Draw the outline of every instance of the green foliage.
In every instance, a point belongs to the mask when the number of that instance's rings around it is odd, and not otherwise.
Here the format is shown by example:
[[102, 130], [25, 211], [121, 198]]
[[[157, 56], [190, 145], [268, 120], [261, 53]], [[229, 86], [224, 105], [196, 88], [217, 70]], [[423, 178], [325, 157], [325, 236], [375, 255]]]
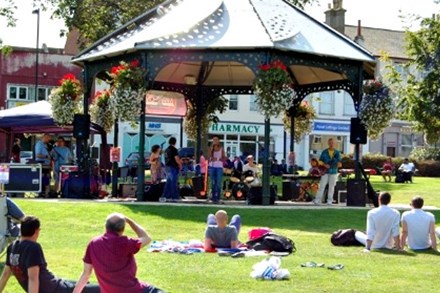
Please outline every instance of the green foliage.
[[387, 67], [388, 73], [384, 76], [399, 98], [398, 107], [400, 118], [413, 122], [416, 130], [424, 131], [425, 132], [428, 143], [434, 143], [439, 140], [440, 126], [440, 35], [440, 15], [437, 14], [432, 17], [421, 20], [421, 30], [414, 32], [406, 31], [406, 48], [408, 56], [411, 60], [405, 65], [405, 76], [404, 78], [390, 62]]
[[2, 17], [6, 18], [8, 27], [12, 27], [15, 26], [16, 22], [17, 19], [14, 16], [15, 11], [17, 8], [17, 7], [14, 0], [2, 0], [2, 2], [0, 5], [0, 17]]
[[440, 148], [426, 147], [423, 147], [419, 148], [414, 148], [409, 156], [417, 160], [435, 160], [440, 161]]
[[197, 123], [197, 113], [196, 109], [188, 99], [187, 104], [187, 112], [185, 117], [183, 126], [184, 130], [187, 135], [189, 139], [196, 140], [197, 136], [197, 131], [198, 127], [201, 127], [201, 131], [202, 137], [208, 133], [210, 125], [213, 123], [218, 123], [219, 119], [215, 112], [222, 113], [227, 110], [229, 100], [223, 96], [212, 99], [208, 104], [206, 108], [205, 113], [202, 113], [200, 124]]

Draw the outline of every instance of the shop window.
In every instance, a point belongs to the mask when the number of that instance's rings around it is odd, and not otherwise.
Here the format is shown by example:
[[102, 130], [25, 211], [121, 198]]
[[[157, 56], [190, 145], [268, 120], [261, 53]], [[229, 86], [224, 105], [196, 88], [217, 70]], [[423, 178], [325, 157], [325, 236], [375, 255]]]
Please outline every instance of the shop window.
[[236, 95], [230, 95], [229, 98], [229, 110], [238, 110], [238, 96]]
[[319, 113], [319, 114], [328, 115], [334, 115], [334, 92], [324, 92], [320, 94]]
[[321, 144], [322, 140], [321, 136], [314, 136], [313, 139], [313, 144]]
[[254, 95], [250, 95], [250, 106], [249, 110], [253, 112], [257, 112], [258, 110], [258, 106], [256, 102], [256, 96]]
[[351, 95], [346, 92], [344, 92], [344, 115], [347, 116], [356, 116], [357, 114], [354, 106], [354, 102], [352, 97], [351, 96]]

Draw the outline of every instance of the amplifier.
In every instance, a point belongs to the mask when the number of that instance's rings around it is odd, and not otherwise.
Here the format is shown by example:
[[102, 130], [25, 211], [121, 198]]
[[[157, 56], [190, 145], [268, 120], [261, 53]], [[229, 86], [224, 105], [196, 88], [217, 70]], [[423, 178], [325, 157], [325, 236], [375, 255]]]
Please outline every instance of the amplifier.
[[130, 184], [122, 183], [120, 184], [119, 185], [119, 191], [118, 193], [120, 197], [136, 197], [137, 185], [138, 184]]

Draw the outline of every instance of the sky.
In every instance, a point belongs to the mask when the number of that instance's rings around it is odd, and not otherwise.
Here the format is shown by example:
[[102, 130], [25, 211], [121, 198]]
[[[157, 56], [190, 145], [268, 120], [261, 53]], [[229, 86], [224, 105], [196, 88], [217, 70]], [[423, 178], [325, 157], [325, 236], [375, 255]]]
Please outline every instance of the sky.
[[[409, 25], [402, 22], [399, 16], [412, 13], [425, 17], [429, 17], [435, 12], [440, 11], [440, 5], [435, 4], [433, 0], [357, 0], [343, 0], [343, 6], [346, 10], [346, 24], [353, 25], [357, 25], [357, 21], [361, 20], [362, 26], [369, 27], [383, 28], [395, 30], [404, 30], [404, 27]], [[5, 19], [0, 18], [0, 38], [4, 44], [13, 46], [28, 47], [36, 47], [37, 22], [37, 16], [32, 13], [32, 7], [29, 3], [29, 0], [15, 0], [18, 7], [16, 12], [17, 24], [16, 28], [7, 28]], [[59, 38], [60, 30], [65, 28], [62, 20], [50, 20], [51, 12], [40, 12], [40, 49], [44, 42], [48, 47], [57, 48], [64, 48], [65, 38]], [[329, 3], [334, 2], [331, 0], [320, 0], [312, 6], [306, 7], [305, 11], [320, 22], [325, 20], [324, 10], [326, 11]], [[417, 25], [412, 22], [412, 29], [417, 29]]]

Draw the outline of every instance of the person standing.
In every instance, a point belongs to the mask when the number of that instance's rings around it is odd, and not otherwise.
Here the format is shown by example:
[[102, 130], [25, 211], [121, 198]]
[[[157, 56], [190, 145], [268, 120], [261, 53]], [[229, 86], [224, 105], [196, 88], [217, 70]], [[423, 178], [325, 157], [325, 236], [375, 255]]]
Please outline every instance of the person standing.
[[182, 168], [182, 162], [178, 154], [178, 150], [175, 148], [176, 140], [175, 136], [169, 139], [169, 147], [166, 149], [165, 154], [166, 183], [164, 189], [163, 195], [160, 201], [171, 201], [175, 202], [179, 199], [178, 180], [179, 173]]
[[398, 211], [388, 206], [391, 200], [391, 195], [387, 192], [382, 192], [379, 196], [379, 207], [371, 210], [367, 213], [367, 229], [366, 234], [358, 230], [355, 234], [356, 240], [365, 245], [365, 253], [373, 249], [390, 249], [392, 248], [400, 250], [400, 215]]
[[335, 149], [335, 143], [333, 137], [328, 140], [328, 148], [324, 150], [321, 154], [319, 161], [320, 166], [325, 167], [326, 171], [321, 177], [320, 181], [320, 185], [315, 200], [312, 202], [316, 205], [322, 204], [322, 199], [327, 183], [328, 185], [328, 189], [327, 204], [331, 206], [333, 199], [334, 190], [338, 176], [338, 167], [340, 167], [341, 155], [339, 151]]
[[[93, 270], [100, 285], [102, 292], [115, 293], [121, 292], [140, 293], [161, 293], [163, 291], [136, 278], [137, 265], [134, 256], [142, 248], [150, 243], [151, 239], [144, 228], [131, 219], [119, 213], [112, 213], [107, 217], [105, 225], [106, 230], [104, 234], [96, 237], [91, 240], [88, 245], [83, 259], [84, 263], [84, 267], [83, 272], [74, 289], [73, 293], [80, 293], [86, 285]], [[127, 237], [124, 233], [126, 223], [138, 237], [136, 238]]]
[[401, 219], [402, 226], [401, 243], [402, 250], [407, 244], [410, 249], [415, 250], [422, 250], [431, 248], [436, 251], [437, 249], [437, 243], [435, 231], [435, 218], [432, 213], [423, 211], [422, 209], [424, 202], [423, 198], [419, 196], [413, 198], [411, 202], [412, 210], [403, 213]]
[[[2, 293], [11, 275], [14, 275], [18, 282], [25, 292], [32, 292], [30, 293], [41, 292], [66, 293], [72, 292], [75, 286], [75, 282], [66, 280], [56, 277], [53, 273], [48, 270], [47, 265], [41, 245], [37, 242], [40, 235], [40, 222], [38, 218], [34, 216], [25, 216], [21, 223], [21, 235], [20, 239], [15, 241], [8, 246], [6, 257], [6, 263], [0, 279], [0, 291]], [[100, 293], [99, 285], [87, 284], [82, 292], [87, 293]]]
[[20, 163], [20, 159], [21, 145], [20, 146], [21, 141], [19, 138], [15, 138], [14, 141], [14, 145], [12, 146], [11, 155], [11, 163]]
[[43, 134], [42, 138], [36, 142], [35, 147], [35, 160], [42, 165], [42, 193], [46, 198], [49, 194], [51, 174], [51, 169], [50, 165], [51, 161], [50, 153], [48, 145], [51, 139], [51, 135], [47, 134]]
[[210, 151], [209, 166], [209, 173], [211, 181], [212, 197], [212, 201], [217, 204], [220, 200], [221, 194], [221, 190], [223, 175], [223, 162], [225, 158], [225, 153], [220, 143], [220, 140], [218, 136], [214, 136], [212, 139], [212, 143]]
[[71, 151], [66, 145], [65, 139], [62, 137], [58, 137], [56, 142], [56, 146], [54, 147], [50, 153], [54, 161], [54, 168], [55, 186], [55, 190], [57, 193], [60, 192], [61, 186], [61, 174], [60, 167], [63, 165], [69, 165], [73, 163], [73, 156]]
[[150, 168], [151, 174], [152, 184], [157, 184], [161, 182], [162, 176], [162, 164], [160, 159], [160, 155], [161, 149], [159, 145], [153, 145], [151, 149], [151, 154], [149, 159], [151, 167]]

